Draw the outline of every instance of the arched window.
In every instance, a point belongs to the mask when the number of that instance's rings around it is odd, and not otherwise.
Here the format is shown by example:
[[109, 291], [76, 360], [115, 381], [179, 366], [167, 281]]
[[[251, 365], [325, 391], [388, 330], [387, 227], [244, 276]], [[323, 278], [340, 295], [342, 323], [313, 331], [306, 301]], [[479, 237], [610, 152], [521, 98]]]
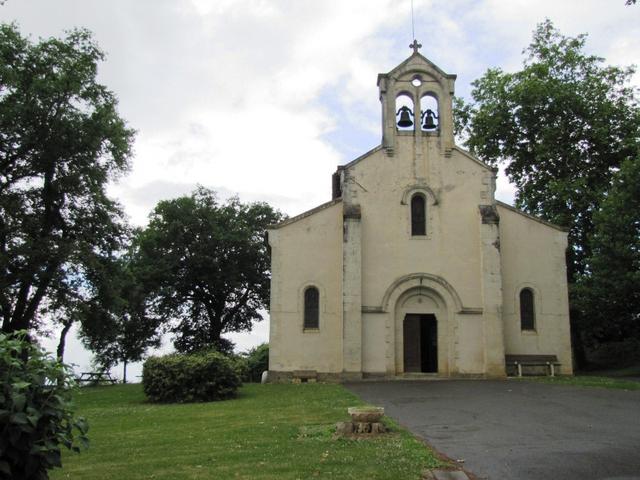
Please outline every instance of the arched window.
[[412, 236], [426, 235], [426, 206], [425, 197], [421, 194], [414, 194], [411, 199], [411, 232]]
[[532, 290], [527, 288], [521, 290], [520, 295], [520, 310], [521, 330], [535, 330], [535, 315], [534, 294]]
[[420, 99], [421, 123], [421, 131], [436, 131], [439, 126], [439, 111], [437, 98], [431, 94], [426, 94]]
[[319, 329], [319, 290], [315, 287], [308, 287], [304, 293], [304, 322], [303, 329]]
[[414, 130], [414, 124], [415, 120], [414, 115], [414, 103], [412, 97], [405, 93], [402, 93], [396, 97], [396, 124], [399, 131], [410, 131]]

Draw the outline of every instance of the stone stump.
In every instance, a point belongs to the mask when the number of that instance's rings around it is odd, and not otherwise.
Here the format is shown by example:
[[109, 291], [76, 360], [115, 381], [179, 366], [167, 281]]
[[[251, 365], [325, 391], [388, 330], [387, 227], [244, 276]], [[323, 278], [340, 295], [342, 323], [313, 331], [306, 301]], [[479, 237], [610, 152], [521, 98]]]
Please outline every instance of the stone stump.
[[336, 425], [336, 433], [340, 435], [350, 435], [353, 433], [354, 429], [354, 424], [351, 422], [338, 422]]
[[379, 434], [384, 433], [386, 432], [386, 428], [383, 423], [376, 422], [375, 423], [371, 423], [371, 433], [374, 434]]
[[385, 426], [379, 421], [384, 413], [384, 408], [380, 407], [351, 407], [347, 410], [353, 420], [350, 422], [338, 422], [336, 425], [336, 432], [338, 435], [365, 434], [379, 434], [387, 432]]

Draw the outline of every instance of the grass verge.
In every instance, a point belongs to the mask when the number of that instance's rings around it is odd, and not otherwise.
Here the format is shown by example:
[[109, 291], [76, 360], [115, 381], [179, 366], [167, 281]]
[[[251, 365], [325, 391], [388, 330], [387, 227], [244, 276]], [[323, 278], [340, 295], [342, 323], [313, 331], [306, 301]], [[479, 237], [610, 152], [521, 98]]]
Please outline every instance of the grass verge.
[[580, 372], [583, 375], [591, 376], [610, 377], [640, 377], [640, 365], [627, 366], [629, 367], [610, 369], [600, 369], [589, 371]]
[[91, 449], [78, 455], [68, 454], [63, 457], [63, 468], [53, 472], [51, 479], [106, 479], [122, 480], [145, 479], [298, 479], [321, 478], [359, 479], [419, 479], [422, 469], [442, 466], [434, 452], [390, 421], [391, 433], [376, 438], [358, 439], [333, 439], [333, 427], [336, 421], [349, 420], [345, 410], [349, 406], [362, 405], [362, 401], [339, 385], [310, 384], [294, 385], [262, 385], [250, 384], [242, 387], [238, 399], [212, 403], [159, 405], [146, 403], [141, 385], [83, 388], [76, 393], [77, 412], [85, 416], [90, 424]]
[[533, 381], [563, 385], [568, 385], [588, 387], [596, 387], [613, 389], [636, 390], [640, 390], [640, 382], [616, 378], [588, 375], [590, 376], [562, 376], [550, 377], [546, 376], [534, 377], [522, 377], [521, 380], [529, 381]]

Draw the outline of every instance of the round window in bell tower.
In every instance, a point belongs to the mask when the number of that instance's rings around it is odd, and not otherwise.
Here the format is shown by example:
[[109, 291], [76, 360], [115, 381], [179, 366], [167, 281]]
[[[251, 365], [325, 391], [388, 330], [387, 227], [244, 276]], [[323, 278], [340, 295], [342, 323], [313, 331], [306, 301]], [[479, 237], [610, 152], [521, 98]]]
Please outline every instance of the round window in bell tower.
[[412, 80], [411, 82], [414, 87], [419, 87], [421, 84], [422, 86], [422, 80], [420, 76], [415, 76]]

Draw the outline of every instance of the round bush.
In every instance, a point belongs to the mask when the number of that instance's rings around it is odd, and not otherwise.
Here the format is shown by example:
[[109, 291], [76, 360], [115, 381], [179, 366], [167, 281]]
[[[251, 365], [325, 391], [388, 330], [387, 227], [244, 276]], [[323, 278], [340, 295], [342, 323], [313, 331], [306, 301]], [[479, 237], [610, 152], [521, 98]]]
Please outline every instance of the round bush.
[[143, 386], [145, 394], [150, 401], [167, 403], [176, 402], [201, 402], [228, 399], [236, 396], [238, 389], [241, 385], [241, 381], [233, 363], [230, 359], [215, 351], [205, 352], [185, 355], [181, 354], [173, 354], [160, 357], [150, 357], [143, 365]]
[[36, 344], [30, 342], [25, 332], [19, 332], [12, 334], [0, 334], [0, 479], [43, 480], [48, 478], [48, 470], [61, 466], [61, 446], [77, 451], [89, 444], [86, 435], [89, 426], [83, 418], [74, 418], [71, 397], [72, 377], [68, 367], [52, 358]]

